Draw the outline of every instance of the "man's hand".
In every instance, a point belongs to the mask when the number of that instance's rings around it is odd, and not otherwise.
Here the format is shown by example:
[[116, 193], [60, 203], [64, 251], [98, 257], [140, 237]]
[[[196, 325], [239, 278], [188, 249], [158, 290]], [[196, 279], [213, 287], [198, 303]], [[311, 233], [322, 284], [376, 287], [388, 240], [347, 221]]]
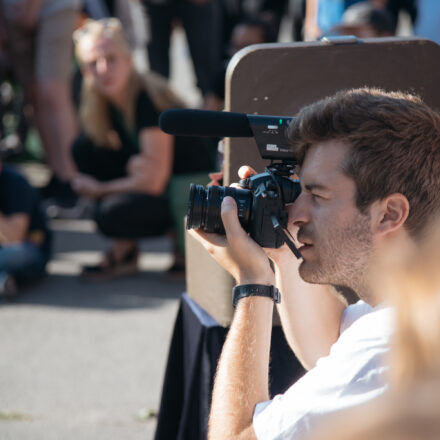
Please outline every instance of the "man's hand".
[[234, 277], [238, 284], [261, 284], [270, 285], [274, 284], [274, 274], [270, 266], [268, 258], [262, 248], [253, 240], [248, 235], [241, 226], [238, 219], [236, 201], [231, 197], [225, 197], [221, 206], [221, 215], [226, 232], [226, 236], [200, 231], [189, 230], [190, 234], [196, 238], [208, 251], [220, 265]]
[[[283, 261], [288, 261], [293, 258], [296, 260], [291, 251], [285, 243], [284, 245], [277, 249], [273, 248], [263, 248], [268, 257], [275, 263]], [[257, 172], [251, 167], [244, 165], [238, 170], [238, 174], [241, 179], [247, 178], [257, 174]], [[295, 231], [290, 230], [290, 232], [295, 238], [297, 231], [297, 227]], [[230, 185], [235, 187], [240, 188], [239, 184], [233, 183], [235, 184]]]

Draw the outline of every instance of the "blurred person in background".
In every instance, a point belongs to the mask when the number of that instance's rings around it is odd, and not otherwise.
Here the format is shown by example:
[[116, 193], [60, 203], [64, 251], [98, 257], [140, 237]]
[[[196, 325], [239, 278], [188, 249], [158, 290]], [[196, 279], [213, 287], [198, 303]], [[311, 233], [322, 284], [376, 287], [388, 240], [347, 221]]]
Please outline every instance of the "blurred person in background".
[[0, 296], [10, 299], [17, 294], [17, 285], [27, 282], [36, 280], [44, 275], [46, 265], [50, 257], [51, 234], [48, 229], [45, 216], [40, 206], [38, 193], [27, 181], [22, 175], [9, 166], [3, 164], [0, 160]]
[[[124, 34], [120, 21], [114, 18], [95, 21], [90, 19], [74, 33], [76, 55], [81, 67], [83, 79], [80, 114], [82, 132], [73, 145], [73, 156], [79, 172], [73, 181], [73, 187], [79, 194], [95, 201], [95, 219], [99, 232], [112, 239], [111, 247], [98, 265], [84, 267], [83, 276], [90, 278], [105, 278], [137, 272], [138, 251], [137, 240], [143, 237], [163, 235], [174, 228], [166, 189], [172, 174], [211, 170], [213, 166], [211, 153], [205, 145], [192, 138], [187, 139], [190, 144], [180, 144], [177, 139], [162, 132], [158, 126], [159, 112], [171, 107], [183, 107], [184, 103], [171, 91], [166, 80], [154, 73], [139, 74], [134, 65], [131, 51]], [[184, 257], [175, 253], [175, 264]]]
[[[313, 41], [331, 32], [333, 28], [341, 22], [344, 12], [351, 6], [363, 0], [306, 0], [306, 12], [304, 30], [304, 36], [306, 41]], [[417, 15], [416, 0], [369, 0], [368, 2], [376, 8], [385, 9], [391, 14], [394, 29], [397, 29], [398, 18], [400, 11], [404, 11], [408, 13], [413, 23]]]
[[43, 144], [47, 162], [53, 176], [43, 191], [44, 198], [53, 198], [60, 204], [72, 204], [76, 196], [71, 189], [70, 182], [75, 172], [75, 168], [69, 152], [70, 145], [76, 134], [76, 120], [71, 97], [71, 76], [72, 48], [71, 35], [75, 27], [81, 0], [0, 0], [0, 6], [4, 19], [6, 30], [6, 47], [9, 58], [20, 82], [24, 85], [27, 97], [33, 108], [33, 117]]
[[349, 7], [344, 13], [340, 22], [330, 33], [330, 35], [334, 33], [341, 35], [353, 35], [359, 38], [375, 38], [391, 36], [395, 35], [396, 30], [395, 23], [391, 14], [386, 8], [379, 8], [368, 2], [360, 2]]
[[270, 16], [262, 15], [246, 16], [238, 23], [233, 28], [228, 48], [227, 58], [223, 62], [218, 68], [213, 78], [204, 100], [204, 109], [209, 110], [223, 110], [224, 106], [225, 92], [225, 79], [227, 67], [232, 56], [240, 50], [250, 45], [273, 42], [277, 42], [277, 34], [278, 30], [276, 24]]
[[440, 275], [438, 268], [440, 264], [440, 225], [438, 215], [418, 249], [412, 246], [391, 248], [386, 254], [380, 254], [376, 269], [370, 273], [379, 294], [385, 302], [393, 306], [395, 310], [395, 330], [390, 353], [390, 390], [380, 399], [375, 402], [341, 414], [331, 419], [317, 432], [310, 436], [309, 440], [323, 440], [328, 438], [366, 440], [437, 440], [440, 436]]
[[171, 37], [173, 28], [180, 21], [185, 31], [197, 81], [197, 86], [204, 96], [209, 86], [213, 73], [221, 61], [222, 20], [221, 16], [222, 0], [144, 0], [148, 18], [150, 35], [147, 47], [150, 69], [155, 72], [167, 78], [170, 74], [170, 59], [169, 54]]
[[437, 0], [417, 0], [417, 6], [418, 10], [417, 17], [414, 27], [414, 34], [418, 36], [430, 39], [434, 41], [438, 44], [440, 44], [440, 2]]

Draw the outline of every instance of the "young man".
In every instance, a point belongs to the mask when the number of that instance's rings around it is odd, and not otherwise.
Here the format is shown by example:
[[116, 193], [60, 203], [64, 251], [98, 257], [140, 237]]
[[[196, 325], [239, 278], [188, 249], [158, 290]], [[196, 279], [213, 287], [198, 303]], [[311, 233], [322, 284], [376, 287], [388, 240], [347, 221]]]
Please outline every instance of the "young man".
[[[242, 295], [238, 296], [235, 315], [220, 361], [214, 388], [210, 421], [210, 439], [301, 438], [329, 414], [367, 401], [381, 394], [386, 388], [386, 367], [382, 357], [388, 350], [392, 326], [392, 311], [382, 305], [369, 275], [377, 252], [396, 245], [415, 245], [440, 205], [440, 115], [425, 105], [419, 98], [401, 93], [389, 93], [374, 89], [356, 89], [342, 92], [302, 109], [287, 131], [300, 165], [301, 195], [288, 207], [289, 221], [288, 228], [301, 245], [302, 262], [298, 262], [286, 247], [264, 251], [247, 235], [238, 222], [235, 201], [227, 196], [222, 203], [222, 215], [227, 237], [199, 232], [192, 232], [216, 259], [235, 277]], [[277, 286], [282, 296], [279, 309], [286, 338], [299, 358], [310, 371], [285, 393], [269, 401], [268, 374], [273, 289], [266, 286]], [[355, 291], [362, 301], [346, 308], [344, 302], [330, 291], [330, 285], [347, 287]], [[240, 170], [241, 178], [253, 172], [248, 167]], [[271, 270], [267, 256], [274, 262], [275, 274]], [[248, 288], [248, 283], [259, 287]]]

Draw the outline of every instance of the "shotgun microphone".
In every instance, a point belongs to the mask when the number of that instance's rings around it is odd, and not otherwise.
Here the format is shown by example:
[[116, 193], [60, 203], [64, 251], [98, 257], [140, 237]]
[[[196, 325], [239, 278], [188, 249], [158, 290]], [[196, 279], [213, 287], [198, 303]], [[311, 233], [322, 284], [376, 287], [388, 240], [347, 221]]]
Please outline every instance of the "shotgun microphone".
[[162, 130], [168, 134], [184, 136], [215, 137], [254, 137], [246, 114], [242, 113], [215, 111], [193, 109], [169, 109], [160, 114], [159, 125]]
[[292, 149], [286, 135], [286, 130], [293, 117], [247, 114], [234, 112], [212, 111], [193, 109], [169, 109], [160, 114], [159, 125], [162, 130], [170, 135], [201, 137], [254, 137], [263, 159], [280, 160], [293, 158]]

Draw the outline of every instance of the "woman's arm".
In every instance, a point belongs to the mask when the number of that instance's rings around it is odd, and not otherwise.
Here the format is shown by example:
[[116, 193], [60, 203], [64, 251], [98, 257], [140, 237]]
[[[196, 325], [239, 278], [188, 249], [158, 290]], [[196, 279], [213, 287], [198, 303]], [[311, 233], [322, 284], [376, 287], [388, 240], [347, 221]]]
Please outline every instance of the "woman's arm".
[[163, 132], [157, 127], [144, 128], [139, 134], [140, 153], [134, 156], [128, 161], [127, 168], [127, 176], [122, 178], [111, 180], [107, 182], [101, 182], [89, 176], [81, 175], [76, 177], [73, 184], [75, 190], [82, 195], [94, 198], [97, 198], [113, 194], [132, 192], [138, 192], [158, 196], [162, 194], [165, 190], [172, 172], [174, 153], [174, 138]]

